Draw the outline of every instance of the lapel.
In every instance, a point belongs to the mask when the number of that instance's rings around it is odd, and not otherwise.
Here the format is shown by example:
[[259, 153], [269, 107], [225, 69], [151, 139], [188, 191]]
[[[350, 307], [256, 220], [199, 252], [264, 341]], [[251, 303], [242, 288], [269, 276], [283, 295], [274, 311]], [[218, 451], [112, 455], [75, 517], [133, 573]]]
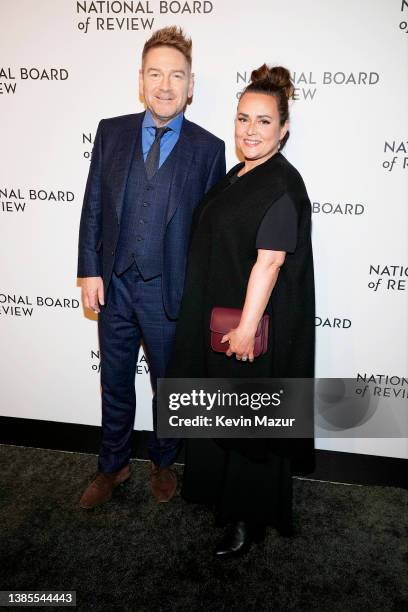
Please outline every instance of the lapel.
[[166, 225], [170, 222], [182, 200], [183, 192], [187, 178], [189, 175], [190, 169], [194, 156], [194, 141], [190, 122], [184, 118], [177, 147], [177, 156], [175, 163], [173, 178], [170, 189], [169, 200], [166, 219]]
[[144, 113], [136, 116], [134, 124], [121, 130], [118, 136], [118, 144], [114, 151], [110, 174], [108, 183], [110, 187], [117, 214], [118, 220], [120, 222], [127, 181], [131, 163], [134, 156], [141, 137], [141, 129]]

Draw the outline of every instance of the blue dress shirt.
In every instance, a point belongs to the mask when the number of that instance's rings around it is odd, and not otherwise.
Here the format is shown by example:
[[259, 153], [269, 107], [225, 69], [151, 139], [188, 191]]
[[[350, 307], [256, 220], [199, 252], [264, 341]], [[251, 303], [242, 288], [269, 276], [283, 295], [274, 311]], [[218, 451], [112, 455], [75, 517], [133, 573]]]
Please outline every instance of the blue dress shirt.
[[[163, 135], [160, 142], [160, 154], [159, 167], [162, 165], [176, 144], [179, 138], [184, 116], [182, 112], [181, 112], [165, 126], [171, 129]], [[156, 126], [151, 113], [147, 108], [142, 124], [142, 148], [144, 160], [145, 160], [155, 137], [155, 128]]]

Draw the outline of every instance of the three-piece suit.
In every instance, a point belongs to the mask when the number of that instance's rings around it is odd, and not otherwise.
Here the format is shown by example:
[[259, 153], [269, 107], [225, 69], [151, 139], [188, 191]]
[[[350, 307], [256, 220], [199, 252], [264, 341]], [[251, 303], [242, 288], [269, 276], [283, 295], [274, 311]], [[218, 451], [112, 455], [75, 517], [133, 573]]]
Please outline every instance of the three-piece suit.
[[[142, 342], [149, 363], [153, 392], [153, 420], [155, 429], [156, 417], [155, 391], [157, 378], [164, 377], [170, 356], [182, 294], [193, 212], [204, 195], [225, 173], [225, 147], [221, 140], [187, 119], [181, 114], [168, 123], [168, 129], [161, 139], [159, 167], [153, 176], [148, 176], [145, 163], [149, 147], [154, 139], [154, 123], [150, 111], [102, 120], [96, 134], [80, 223], [78, 277], [103, 277], [105, 303], [100, 309], [98, 324], [101, 358], [102, 414], [102, 442], [97, 468], [102, 472], [115, 472], [128, 464], [131, 454], [131, 440], [135, 415], [135, 375], [139, 349]], [[177, 439], [159, 439], [154, 430], [150, 435], [149, 456], [156, 465], [164, 468], [173, 462], [180, 447]]]

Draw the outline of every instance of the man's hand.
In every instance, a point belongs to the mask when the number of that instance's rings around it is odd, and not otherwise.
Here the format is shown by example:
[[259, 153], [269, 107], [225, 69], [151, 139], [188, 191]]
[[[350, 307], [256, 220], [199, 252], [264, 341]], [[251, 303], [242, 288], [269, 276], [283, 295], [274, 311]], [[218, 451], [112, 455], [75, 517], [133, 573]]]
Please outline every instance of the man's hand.
[[82, 278], [81, 285], [81, 290], [82, 300], [84, 307], [90, 309], [98, 314], [100, 311], [100, 305], [104, 305], [104, 290], [102, 277], [98, 276], [99, 277], [88, 277]]

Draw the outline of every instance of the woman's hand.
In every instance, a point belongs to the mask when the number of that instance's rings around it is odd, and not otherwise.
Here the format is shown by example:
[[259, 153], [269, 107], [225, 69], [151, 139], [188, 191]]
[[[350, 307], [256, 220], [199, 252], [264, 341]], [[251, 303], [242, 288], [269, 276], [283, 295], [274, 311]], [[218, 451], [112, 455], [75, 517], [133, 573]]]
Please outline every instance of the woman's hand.
[[254, 358], [254, 347], [256, 331], [278, 277], [279, 271], [285, 260], [286, 253], [282, 251], [278, 251], [258, 249], [258, 254], [256, 262], [252, 268], [248, 283], [245, 302], [239, 326], [223, 336], [221, 342], [225, 342], [229, 341], [229, 348], [225, 355], [230, 356], [235, 353], [237, 359], [245, 361], [248, 360], [253, 362]]
[[225, 354], [229, 357], [235, 353], [237, 360], [254, 362], [254, 357], [255, 331], [247, 330], [240, 325], [237, 328], [233, 329], [228, 333], [224, 335], [221, 341], [222, 343], [229, 342], [229, 347]]

